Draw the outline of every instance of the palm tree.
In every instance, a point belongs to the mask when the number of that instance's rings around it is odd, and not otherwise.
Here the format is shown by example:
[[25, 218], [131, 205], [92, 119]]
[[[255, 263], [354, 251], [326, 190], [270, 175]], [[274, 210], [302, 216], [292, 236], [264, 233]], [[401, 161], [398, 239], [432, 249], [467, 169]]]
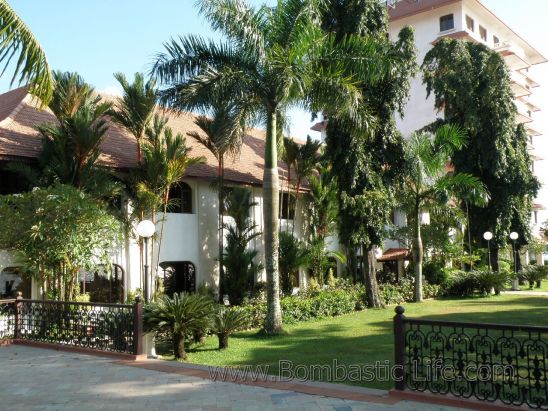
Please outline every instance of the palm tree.
[[182, 110], [207, 109], [211, 96], [229, 96], [240, 104], [247, 105], [266, 122], [263, 186], [263, 209], [268, 308], [264, 329], [270, 333], [282, 332], [278, 264], [278, 232], [279, 192], [277, 139], [279, 118], [283, 116], [290, 105], [297, 104], [316, 112], [327, 108], [348, 113], [349, 117], [357, 121], [362, 118], [360, 80], [371, 82], [385, 74], [388, 66], [375, 40], [350, 35], [337, 42], [333, 35], [324, 33], [319, 25], [322, 0], [280, 0], [275, 7], [264, 6], [254, 9], [243, 0], [202, 0], [198, 3], [201, 11], [214, 27], [225, 35], [226, 41], [218, 43], [195, 36], [182, 37], [166, 44], [166, 51], [158, 55], [152, 74], [167, 87], [161, 93], [161, 101], [168, 106]]
[[[287, 167], [287, 199], [288, 197], [287, 206], [287, 215], [289, 220], [291, 204], [291, 168], [294, 167], [299, 153], [299, 144], [295, 142], [292, 138], [284, 137], [283, 142], [283, 148], [282, 157]], [[283, 200], [280, 203], [280, 221], [281, 219], [281, 208], [283, 205]], [[287, 225], [285, 230], [289, 231], [289, 225]], [[282, 191], [283, 193], [283, 186]]]
[[421, 217], [423, 213], [428, 212], [434, 213], [446, 207], [448, 201], [464, 192], [476, 193], [473, 198], [469, 197], [468, 200], [479, 206], [486, 204], [489, 197], [485, 186], [477, 177], [464, 173], [456, 173], [447, 172], [447, 166], [453, 153], [465, 147], [465, 137], [460, 129], [451, 125], [444, 125], [437, 130], [434, 136], [429, 133], [422, 132], [413, 134], [409, 140], [405, 141], [406, 174], [404, 180], [403, 207], [410, 212], [414, 228], [412, 249], [415, 268], [415, 301], [419, 302], [423, 300], [422, 289], [422, 270], [423, 250], [421, 234]]
[[114, 76], [123, 88], [123, 96], [117, 99], [116, 104], [116, 110], [111, 111], [111, 117], [135, 137], [137, 142], [137, 153], [138, 163], [142, 162], [142, 144], [147, 128], [149, 128], [153, 119], [158, 97], [158, 91], [156, 87], [155, 81], [151, 79], [145, 82], [143, 74], [139, 73], [135, 73], [132, 85], [128, 82], [124, 74], [115, 72]]
[[200, 128], [202, 132], [190, 132], [187, 134], [195, 139], [212, 153], [217, 160], [218, 164], [218, 235], [219, 257], [219, 297], [222, 299], [225, 292], [223, 255], [224, 251], [224, 198], [225, 194], [224, 179], [224, 174], [225, 168], [224, 163], [227, 153], [235, 157], [240, 153], [246, 128], [245, 126], [246, 112], [237, 105], [229, 102], [211, 101], [211, 106], [212, 116], [197, 116], [194, 123]]
[[54, 83], [48, 62], [44, 52], [35, 37], [26, 25], [9, 5], [5, 0], [0, 0], [0, 62], [5, 64], [5, 69], [14, 58], [16, 62], [15, 69], [11, 82], [12, 84], [17, 80], [20, 84], [26, 82], [29, 84], [29, 91], [40, 99], [44, 105], [48, 105], [53, 93]]

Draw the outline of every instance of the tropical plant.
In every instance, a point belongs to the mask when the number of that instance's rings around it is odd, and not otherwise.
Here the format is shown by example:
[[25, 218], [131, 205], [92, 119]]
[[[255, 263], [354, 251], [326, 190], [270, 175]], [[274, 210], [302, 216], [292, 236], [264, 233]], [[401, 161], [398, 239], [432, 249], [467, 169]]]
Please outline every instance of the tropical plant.
[[135, 73], [133, 83], [130, 84], [123, 73], [115, 73], [114, 77], [120, 84], [123, 90], [123, 96], [116, 99], [115, 109], [110, 112], [111, 116], [115, 122], [119, 124], [134, 136], [137, 142], [137, 157], [139, 165], [142, 160], [142, 146], [146, 131], [150, 127], [152, 123], [158, 97], [158, 91], [154, 80], [150, 79], [145, 82], [144, 77], [142, 73]]
[[46, 293], [52, 298], [70, 301], [78, 294], [78, 274], [80, 270], [91, 270], [101, 263], [110, 266], [110, 254], [120, 241], [120, 224], [106, 209], [104, 204], [71, 186], [65, 185], [57, 185], [47, 188], [37, 188], [27, 193], [5, 196], [0, 196], [0, 217], [4, 223], [0, 235], [0, 245], [2, 249], [18, 252], [27, 272], [31, 272]]
[[[375, 82], [365, 81], [360, 84], [360, 94], [369, 111], [367, 133], [348, 124], [348, 119], [336, 113], [327, 111], [328, 119], [325, 156], [331, 164], [339, 190], [339, 239], [346, 249], [348, 269], [355, 280], [361, 279], [365, 283], [368, 306], [380, 308], [383, 304], [376, 279], [375, 258], [375, 248], [382, 246], [387, 227], [391, 222], [392, 211], [395, 205], [395, 188], [400, 184], [403, 168], [402, 137], [397, 129], [394, 117], [396, 112], [402, 116], [409, 92], [410, 81], [416, 70], [413, 29], [407, 27], [402, 29], [394, 42], [388, 35], [388, 17], [383, 2], [344, 0], [326, 0], [322, 16], [322, 26], [325, 31], [331, 33], [340, 41], [350, 34], [373, 38], [383, 45], [381, 51], [390, 65], [390, 74]], [[358, 253], [362, 257], [361, 271], [358, 275]]]
[[246, 293], [250, 292], [255, 281], [256, 276], [263, 268], [262, 264], [256, 262], [258, 252], [254, 249], [250, 249], [249, 244], [256, 238], [261, 235], [261, 231], [257, 231], [257, 226], [250, 217], [250, 210], [258, 203], [252, 202], [252, 194], [250, 190], [242, 187], [235, 187], [230, 190], [226, 200], [227, 205], [226, 214], [232, 218], [233, 223], [225, 223], [225, 230], [227, 231], [226, 242], [226, 247], [223, 258], [224, 266], [226, 273], [226, 291], [229, 296], [231, 303], [236, 304], [241, 303]]
[[[286, 163], [287, 169], [287, 199], [288, 197], [286, 214], [289, 218], [290, 214], [291, 202], [291, 170], [295, 167], [295, 163], [299, 154], [299, 150], [300, 148], [299, 144], [292, 139], [288, 137], [284, 137], [283, 141], [283, 145], [282, 160]], [[280, 215], [279, 217], [281, 221], [282, 214], [283, 200], [280, 203]], [[286, 227], [286, 231], [290, 230], [289, 229], [289, 223]], [[283, 186], [282, 191], [283, 193]]]
[[434, 214], [444, 210], [449, 200], [463, 192], [475, 192], [476, 196], [471, 199], [476, 205], [486, 205], [488, 200], [488, 194], [483, 184], [478, 178], [465, 173], [452, 173], [447, 171], [447, 165], [455, 151], [462, 149], [465, 145], [465, 136], [459, 128], [449, 125], [445, 125], [437, 129], [435, 136], [425, 132], [414, 133], [405, 143], [405, 156], [407, 164], [401, 202], [402, 208], [409, 212], [414, 229], [412, 251], [413, 249], [413, 262], [415, 266], [415, 301], [419, 302], [423, 300], [422, 283], [423, 245], [421, 230], [423, 213], [429, 212]]
[[279, 122], [290, 105], [299, 104], [315, 112], [325, 108], [346, 112], [361, 126], [360, 96], [356, 84], [357, 80], [378, 78], [386, 73], [387, 65], [383, 56], [379, 55], [376, 41], [349, 36], [340, 41], [322, 31], [318, 24], [321, 1], [280, 0], [275, 7], [264, 5], [255, 10], [242, 0], [202, 0], [198, 2], [201, 12], [227, 40], [217, 43], [191, 35], [166, 43], [166, 51], [158, 56], [152, 72], [159, 81], [167, 86], [161, 93], [161, 100], [165, 105], [182, 110], [208, 109], [212, 96], [228, 96], [240, 105], [245, 106], [266, 122], [263, 190], [264, 202], [263, 209], [267, 283], [268, 314], [265, 323], [265, 330], [270, 333], [280, 332], [282, 328], [278, 267], [278, 227], [279, 197], [277, 139], [279, 135]]
[[218, 183], [217, 187], [218, 195], [218, 234], [219, 256], [219, 294], [221, 299], [225, 292], [225, 281], [223, 256], [224, 244], [224, 199], [226, 195], [224, 183], [225, 161], [227, 155], [231, 155], [234, 158], [239, 154], [245, 134], [246, 126], [246, 114], [245, 110], [238, 106], [229, 102], [217, 101], [212, 100], [209, 104], [211, 105], [212, 116], [197, 116], [194, 122], [200, 128], [201, 132], [188, 131], [188, 135], [194, 138], [214, 155], [218, 163]]
[[143, 320], [145, 329], [150, 331], [163, 332], [167, 332], [171, 335], [172, 339], [174, 355], [176, 359], [186, 359], [185, 340], [187, 335], [191, 334], [195, 331], [207, 328], [210, 324], [210, 316], [214, 309], [214, 304], [211, 299], [197, 294], [175, 293], [172, 298], [166, 295], [162, 296], [155, 302], [150, 303], [144, 306], [143, 313]]
[[284, 294], [291, 294], [293, 287], [300, 285], [299, 284], [298, 276], [300, 267], [307, 265], [309, 260], [309, 251], [304, 244], [290, 233], [286, 231], [282, 231], [279, 235], [279, 268], [281, 284], [281, 289]]
[[422, 66], [423, 78], [429, 95], [433, 94], [436, 108], [443, 112], [443, 120], [438, 120], [433, 126], [445, 123], [453, 124], [461, 128], [469, 138], [467, 146], [455, 151], [452, 157], [452, 163], [457, 173], [466, 173], [479, 177], [489, 192], [492, 200], [485, 208], [470, 203], [468, 211], [470, 221], [467, 226], [472, 244], [476, 246], [484, 246], [483, 233], [488, 230], [494, 234], [490, 243], [493, 268], [497, 271], [499, 249], [507, 245], [510, 232], [515, 231], [520, 235], [515, 245], [519, 249], [531, 240], [531, 228], [530, 221], [534, 199], [540, 186], [532, 171], [531, 162], [527, 147], [528, 137], [524, 126], [515, 124], [516, 109], [509, 68], [501, 55], [484, 44], [450, 39], [441, 39], [426, 55]]
[[519, 276], [522, 281], [528, 282], [529, 289], [533, 289], [535, 286], [540, 289], [542, 281], [548, 277], [548, 266], [544, 265], [538, 265], [535, 264], [524, 267]]
[[30, 92], [42, 100], [42, 104], [48, 104], [52, 96], [54, 86], [51, 71], [45, 53], [32, 33], [26, 25], [9, 5], [6, 0], [1, 0], [0, 5], [0, 62], [5, 64], [4, 72], [14, 57], [16, 61], [15, 70], [11, 81], [12, 85], [16, 80], [20, 83], [28, 82]]
[[219, 343], [218, 349], [226, 349], [229, 345], [229, 336], [237, 331], [245, 328], [249, 321], [247, 314], [244, 310], [238, 309], [228, 309], [221, 306], [215, 314], [214, 314], [211, 327], [212, 332], [217, 335]]

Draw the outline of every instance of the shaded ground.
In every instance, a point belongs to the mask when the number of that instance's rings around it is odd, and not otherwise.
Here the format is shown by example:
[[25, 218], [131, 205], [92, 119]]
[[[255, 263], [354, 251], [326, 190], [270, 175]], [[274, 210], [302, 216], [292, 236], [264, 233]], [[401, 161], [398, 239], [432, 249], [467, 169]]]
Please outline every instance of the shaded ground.
[[402, 401], [392, 405], [354, 401], [246, 385], [212, 381], [173, 372], [163, 372], [117, 364], [109, 359], [28, 347], [14, 345], [0, 348], [0, 377], [2, 381], [0, 388], [0, 410], [76, 410], [80, 411], [95, 410], [159, 410], [246, 411], [293, 410], [324, 410], [347, 411], [358, 410], [449, 411], [451, 408]]
[[[268, 337], [253, 331], [239, 333], [230, 339], [230, 348], [225, 351], [217, 351], [217, 338], [213, 337], [207, 339], [205, 346], [193, 348], [190, 352], [188, 362], [201, 364], [237, 366], [254, 365], [268, 365], [270, 373], [277, 375], [280, 371], [280, 361], [291, 361], [297, 378], [301, 364], [306, 366], [332, 364], [335, 359], [339, 365], [384, 363], [393, 359], [393, 345], [392, 322], [394, 306], [383, 310], [368, 310], [326, 320], [308, 322], [286, 327], [287, 335]], [[418, 317], [443, 320], [536, 325], [548, 327], [548, 297], [528, 295], [502, 295], [482, 298], [433, 300], [420, 304], [405, 304], [406, 315], [410, 317]], [[375, 388], [387, 389], [392, 388], [392, 382], [388, 379], [381, 381], [377, 378], [372, 381], [345, 381], [345, 383]], [[326, 373], [308, 376], [315, 380], [331, 381]]]

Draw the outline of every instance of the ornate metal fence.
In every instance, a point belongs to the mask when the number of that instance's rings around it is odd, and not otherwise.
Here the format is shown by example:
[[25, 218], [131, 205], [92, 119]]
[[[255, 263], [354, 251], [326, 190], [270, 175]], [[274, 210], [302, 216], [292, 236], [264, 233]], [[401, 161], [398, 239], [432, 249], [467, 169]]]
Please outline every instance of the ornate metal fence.
[[396, 376], [395, 387], [399, 390], [408, 390], [455, 396], [461, 398], [472, 398], [483, 401], [500, 402], [507, 405], [520, 406], [524, 405], [538, 409], [548, 409], [548, 327], [541, 327], [470, 323], [412, 319], [405, 317], [403, 307], [397, 306], [394, 321]]
[[79, 348], [130, 354], [142, 354], [142, 305], [138, 299], [134, 305], [89, 303], [54, 301], [30, 300], [23, 299], [19, 296], [16, 300], [6, 300], [5, 304], [0, 303], [0, 337], [49, 343]]

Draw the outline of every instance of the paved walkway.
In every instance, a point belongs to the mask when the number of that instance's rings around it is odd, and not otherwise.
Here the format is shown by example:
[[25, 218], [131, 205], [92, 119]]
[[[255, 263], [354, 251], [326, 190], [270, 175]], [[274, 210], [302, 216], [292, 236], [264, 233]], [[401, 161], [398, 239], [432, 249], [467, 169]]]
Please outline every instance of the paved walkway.
[[524, 290], [522, 291], [503, 291], [503, 294], [518, 295], [541, 296], [548, 296], [548, 292], [544, 291]]
[[[355, 410], [394, 410], [411, 411], [458, 410], [453, 408], [422, 404], [406, 401], [395, 402], [392, 398], [381, 396], [374, 402], [368, 402], [322, 396], [255, 386], [213, 381], [189, 375], [188, 371], [178, 372], [184, 368], [158, 362], [132, 363], [105, 358], [16, 345], [0, 347], [0, 409], [5, 410], [148, 410], [190, 410], [217, 411], [320, 410], [350, 411]], [[368, 396], [379, 392], [355, 388], [354, 392]], [[319, 395], [327, 385], [319, 383], [316, 387]]]

